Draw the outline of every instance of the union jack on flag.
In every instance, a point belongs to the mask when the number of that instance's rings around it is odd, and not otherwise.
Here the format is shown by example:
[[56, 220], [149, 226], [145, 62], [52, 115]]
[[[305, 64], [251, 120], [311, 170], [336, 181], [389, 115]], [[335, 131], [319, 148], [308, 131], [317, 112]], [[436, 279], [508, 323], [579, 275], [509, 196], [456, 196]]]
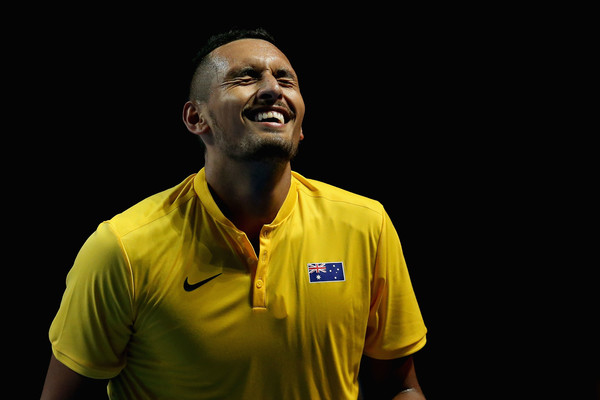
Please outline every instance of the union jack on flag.
[[310, 263], [312, 264], [308, 264], [308, 268], [309, 274], [316, 273], [314, 272], [319, 273], [326, 272], [326, 270], [325, 263]]
[[329, 262], [327, 263], [310, 263], [307, 265], [309, 278], [310, 283], [331, 282], [341, 282], [345, 281], [345, 277], [343, 265], [343, 262]]

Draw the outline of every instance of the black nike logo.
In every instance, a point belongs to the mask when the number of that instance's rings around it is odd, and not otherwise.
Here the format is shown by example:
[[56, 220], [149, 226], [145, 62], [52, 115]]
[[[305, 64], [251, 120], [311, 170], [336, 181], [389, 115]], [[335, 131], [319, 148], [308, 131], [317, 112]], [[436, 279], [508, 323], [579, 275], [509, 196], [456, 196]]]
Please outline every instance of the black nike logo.
[[187, 276], [186, 278], [183, 286], [185, 291], [191, 292], [192, 291], [200, 287], [215, 278], [221, 275], [223, 273], [220, 273], [216, 275], [206, 279], [194, 284], [189, 284]]

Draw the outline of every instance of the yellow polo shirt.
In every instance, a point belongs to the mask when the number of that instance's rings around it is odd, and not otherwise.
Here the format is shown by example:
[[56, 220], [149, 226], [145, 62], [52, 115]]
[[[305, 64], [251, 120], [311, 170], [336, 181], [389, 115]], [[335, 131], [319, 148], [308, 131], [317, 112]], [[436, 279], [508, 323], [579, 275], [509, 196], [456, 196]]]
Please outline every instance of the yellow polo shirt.
[[175, 187], [148, 198], [99, 226], [81, 249], [67, 278], [66, 291], [49, 333], [55, 357], [74, 371], [92, 378], [110, 378], [108, 390], [111, 399], [356, 399], [358, 392], [357, 375], [362, 354], [382, 360], [406, 356], [424, 347], [426, 331], [407, 271], [397, 233], [380, 203], [307, 178], [294, 172], [289, 192], [273, 223], [264, 226], [260, 235], [260, 254], [256, 254], [247, 237], [223, 215], [210, 194], [203, 169]]

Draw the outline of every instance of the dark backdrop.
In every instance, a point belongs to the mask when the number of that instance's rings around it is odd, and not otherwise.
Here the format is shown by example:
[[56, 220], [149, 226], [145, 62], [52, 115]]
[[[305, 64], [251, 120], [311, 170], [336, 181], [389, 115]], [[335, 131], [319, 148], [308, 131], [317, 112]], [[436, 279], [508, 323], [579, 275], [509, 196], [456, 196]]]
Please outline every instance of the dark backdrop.
[[[556, 206], [549, 212], [545, 200], [580, 183], [561, 176], [570, 149], [546, 132], [564, 122], [542, 107], [550, 94], [548, 65], [561, 58], [551, 51], [563, 29], [534, 26], [538, 13], [502, 13], [492, 10], [431, 9], [324, 12], [317, 8], [282, 10], [278, 5], [246, 5], [243, 10], [174, 10], [112, 8], [25, 10], [19, 13], [19, 24], [11, 31], [12, 43], [5, 83], [18, 90], [6, 112], [17, 120], [9, 130], [16, 141], [5, 146], [5, 200], [14, 242], [8, 249], [18, 262], [12, 262], [10, 317], [5, 328], [23, 344], [14, 347], [17, 373], [31, 377], [25, 387], [39, 395], [50, 354], [47, 332], [63, 293], [65, 277], [81, 245], [100, 223], [145, 197], [173, 186], [202, 167], [202, 154], [196, 138], [185, 130], [180, 115], [187, 91], [189, 61], [208, 34], [234, 25], [246, 27], [264, 26], [273, 33], [298, 73], [307, 111], [304, 124], [305, 137], [292, 168], [305, 175], [381, 201], [393, 220], [402, 241], [412, 280], [429, 332], [427, 346], [416, 355], [417, 372], [428, 398], [501, 398], [519, 386], [524, 397], [565, 387], [549, 376], [568, 374], [571, 389], [585, 384], [590, 397], [593, 368], [584, 362], [595, 348], [582, 306], [592, 303], [581, 279], [580, 272], [566, 273], [558, 250], [566, 244]], [[578, 170], [587, 169], [588, 158], [576, 155]], [[552, 240], [540, 240], [540, 231], [551, 232]], [[245, 8], [262, 8], [253, 16]], [[555, 358], [567, 354], [568, 363]]]

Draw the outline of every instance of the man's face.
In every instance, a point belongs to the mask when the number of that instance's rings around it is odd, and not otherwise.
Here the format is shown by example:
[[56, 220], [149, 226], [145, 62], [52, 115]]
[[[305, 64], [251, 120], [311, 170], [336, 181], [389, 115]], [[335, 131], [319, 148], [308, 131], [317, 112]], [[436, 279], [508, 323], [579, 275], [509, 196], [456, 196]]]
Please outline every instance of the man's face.
[[290, 160], [295, 154], [302, 135], [301, 128], [305, 107], [299, 88], [297, 77], [286, 56], [272, 44], [266, 41], [255, 39], [242, 39], [224, 45], [214, 50], [210, 55], [209, 74], [212, 78], [207, 101], [204, 107], [204, 112], [210, 132], [206, 140], [208, 151], [212, 149], [232, 159], [257, 161], [269, 159]]

